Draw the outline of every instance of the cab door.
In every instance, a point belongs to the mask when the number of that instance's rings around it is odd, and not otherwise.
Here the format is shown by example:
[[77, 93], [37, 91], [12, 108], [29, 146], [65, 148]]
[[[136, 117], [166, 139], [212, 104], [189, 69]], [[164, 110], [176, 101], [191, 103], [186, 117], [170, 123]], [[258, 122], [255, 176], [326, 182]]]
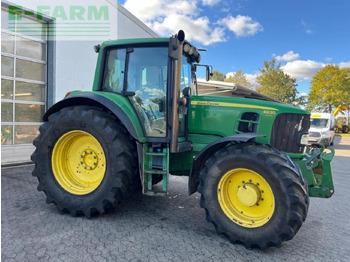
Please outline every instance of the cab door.
[[127, 79], [127, 92], [135, 92], [135, 95], [130, 96], [130, 100], [138, 114], [146, 136], [149, 137], [160, 137], [164, 138], [167, 136], [166, 119], [166, 107], [167, 81], [168, 49], [167, 47], [136, 47], [129, 53]]

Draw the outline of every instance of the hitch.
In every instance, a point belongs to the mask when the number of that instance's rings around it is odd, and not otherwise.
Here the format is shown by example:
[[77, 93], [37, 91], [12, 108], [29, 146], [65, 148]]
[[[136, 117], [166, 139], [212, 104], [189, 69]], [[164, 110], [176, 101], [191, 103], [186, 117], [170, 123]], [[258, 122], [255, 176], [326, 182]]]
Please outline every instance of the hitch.
[[319, 148], [313, 148], [312, 153], [311, 150], [310, 149], [311, 157], [305, 162], [305, 166], [307, 170], [312, 170], [313, 166], [313, 163], [314, 165], [316, 159], [319, 158], [321, 151]]
[[309, 196], [312, 197], [330, 198], [334, 193], [334, 187], [331, 166], [330, 162], [333, 158], [335, 153], [334, 149], [330, 147], [326, 148], [322, 145], [317, 145], [320, 147], [310, 147], [305, 154], [301, 155], [304, 157], [298, 159], [294, 158], [297, 156], [291, 156], [292, 160], [300, 167], [302, 173], [308, 184]]

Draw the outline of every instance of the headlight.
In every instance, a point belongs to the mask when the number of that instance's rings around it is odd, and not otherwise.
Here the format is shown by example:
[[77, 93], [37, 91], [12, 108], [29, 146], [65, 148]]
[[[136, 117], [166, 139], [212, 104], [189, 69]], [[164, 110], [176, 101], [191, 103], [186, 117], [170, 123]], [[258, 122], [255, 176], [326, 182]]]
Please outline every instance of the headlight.
[[300, 140], [299, 144], [302, 145], [307, 145], [308, 144], [309, 134], [302, 134]]
[[330, 136], [330, 132], [328, 129], [327, 131], [323, 131], [321, 132], [322, 136]]

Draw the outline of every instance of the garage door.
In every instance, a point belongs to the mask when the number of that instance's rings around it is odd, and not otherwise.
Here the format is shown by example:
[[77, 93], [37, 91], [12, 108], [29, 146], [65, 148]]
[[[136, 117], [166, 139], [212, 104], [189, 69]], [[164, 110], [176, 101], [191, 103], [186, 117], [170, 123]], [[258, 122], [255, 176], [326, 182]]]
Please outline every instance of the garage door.
[[45, 34], [46, 30], [46, 24], [38, 21], [30, 17], [22, 17], [19, 19], [10, 19], [7, 9], [2, 9], [1, 20], [2, 18], [1, 65], [1, 130], [2, 162], [17, 162], [29, 159], [30, 154], [33, 149], [32, 142], [39, 133], [39, 127], [46, 108], [47, 78], [47, 43]]

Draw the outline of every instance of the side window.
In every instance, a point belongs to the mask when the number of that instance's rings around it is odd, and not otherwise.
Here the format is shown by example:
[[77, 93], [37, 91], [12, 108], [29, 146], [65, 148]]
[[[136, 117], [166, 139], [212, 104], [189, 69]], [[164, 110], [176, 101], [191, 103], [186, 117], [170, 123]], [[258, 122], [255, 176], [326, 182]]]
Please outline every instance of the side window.
[[107, 56], [105, 70], [104, 75], [103, 88], [101, 88], [105, 91], [114, 92], [120, 92], [123, 90], [124, 78], [125, 63], [126, 51], [125, 49], [119, 49], [115, 50], [111, 50], [107, 52]]

